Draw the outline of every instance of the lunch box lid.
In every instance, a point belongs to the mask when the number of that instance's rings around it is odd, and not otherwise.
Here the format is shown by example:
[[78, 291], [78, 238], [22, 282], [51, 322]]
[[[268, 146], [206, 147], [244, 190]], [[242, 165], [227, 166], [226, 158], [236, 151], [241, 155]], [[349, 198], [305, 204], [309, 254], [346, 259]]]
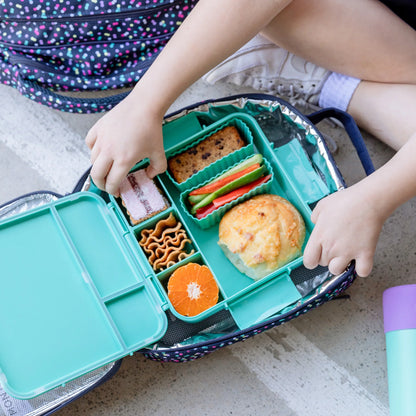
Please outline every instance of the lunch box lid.
[[89, 192], [83, 192], [70, 195], [35, 209], [0, 222], [0, 251], [1, 255], [0, 292], [0, 381], [5, 390], [11, 395], [20, 399], [31, 398], [134, 352], [160, 339], [167, 330], [165, 302], [152, 280], [150, 267], [134, 238], [113, 207], [96, 194]]

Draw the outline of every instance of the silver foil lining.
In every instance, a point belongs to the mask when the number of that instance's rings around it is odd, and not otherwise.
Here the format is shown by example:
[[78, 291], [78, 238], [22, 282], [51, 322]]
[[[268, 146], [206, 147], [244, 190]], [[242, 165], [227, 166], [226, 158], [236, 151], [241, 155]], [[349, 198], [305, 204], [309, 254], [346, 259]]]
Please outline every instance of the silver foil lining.
[[58, 199], [56, 195], [46, 192], [38, 192], [23, 197], [15, 200], [0, 207], [0, 220], [13, 216], [49, 203]]
[[4, 391], [0, 390], [0, 400], [4, 405], [0, 407], [0, 416], [8, 416], [12, 415], [19, 416], [40, 416], [71, 400], [91, 388], [105, 376], [115, 365], [115, 363], [111, 363], [70, 382], [64, 386], [58, 387], [29, 400], [21, 400], [15, 399], [7, 395]]

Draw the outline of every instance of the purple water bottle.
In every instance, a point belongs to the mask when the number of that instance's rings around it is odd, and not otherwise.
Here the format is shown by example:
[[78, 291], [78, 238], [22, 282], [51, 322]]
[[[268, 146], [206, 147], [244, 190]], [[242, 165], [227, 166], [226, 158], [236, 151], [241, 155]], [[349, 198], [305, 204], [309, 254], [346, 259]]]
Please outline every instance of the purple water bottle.
[[384, 327], [386, 342], [388, 381], [390, 416], [416, 416], [416, 284], [391, 287], [386, 290], [383, 295]]

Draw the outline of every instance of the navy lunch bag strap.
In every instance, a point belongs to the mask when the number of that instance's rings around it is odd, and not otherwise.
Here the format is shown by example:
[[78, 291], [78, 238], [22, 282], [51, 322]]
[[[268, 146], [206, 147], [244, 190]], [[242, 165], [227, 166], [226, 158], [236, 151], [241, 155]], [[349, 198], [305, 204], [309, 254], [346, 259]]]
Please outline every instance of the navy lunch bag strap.
[[341, 110], [331, 107], [320, 110], [309, 115], [307, 117], [314, 125], [325, 119], [330, 118], [334, 118], [340, 121], [343, 125], [356, 150], [366, 174], [369, 175], [375, 171], [375, 169], [359, 129], [351, 115]]

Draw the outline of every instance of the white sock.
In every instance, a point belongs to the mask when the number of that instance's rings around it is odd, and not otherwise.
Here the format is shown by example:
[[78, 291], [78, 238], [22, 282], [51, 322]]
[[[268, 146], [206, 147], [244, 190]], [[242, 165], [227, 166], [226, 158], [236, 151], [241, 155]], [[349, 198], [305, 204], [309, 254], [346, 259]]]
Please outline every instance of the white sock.
[[341, 110], [346, 111], [353, 94], [361, 81], [360, 79], [332, 72], [323, 85], [319, 99], [319, 106], [323, 108], [328, 107], [334, 107]]

